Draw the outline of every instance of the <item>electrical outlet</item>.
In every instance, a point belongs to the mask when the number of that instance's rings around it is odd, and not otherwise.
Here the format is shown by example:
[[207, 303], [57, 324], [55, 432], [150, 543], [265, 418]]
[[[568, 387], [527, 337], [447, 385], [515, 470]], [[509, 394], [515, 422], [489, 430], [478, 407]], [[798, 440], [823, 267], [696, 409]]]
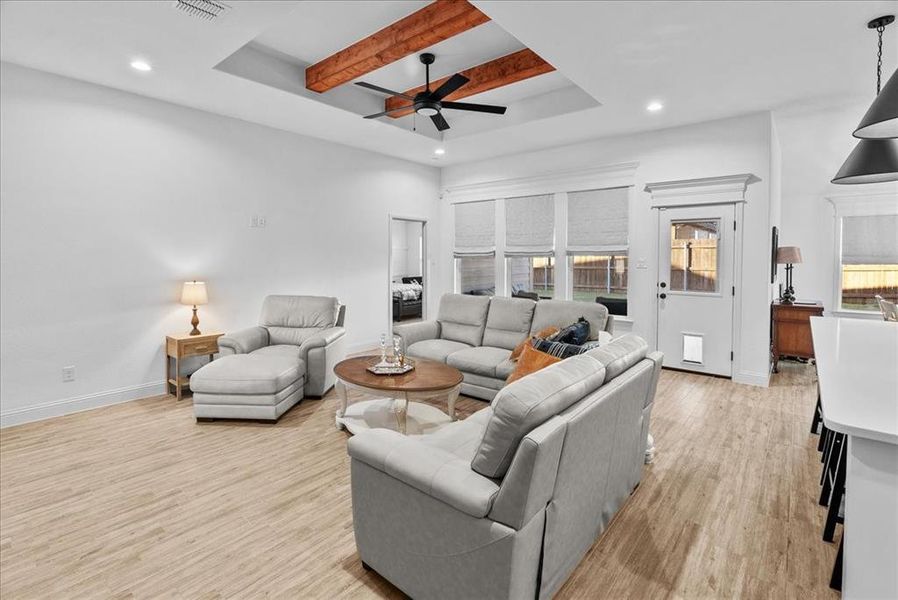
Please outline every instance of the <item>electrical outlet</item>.
[[259, 217], [255, 215], [253, 215], [250, 220], [250, 227], [253, 228], [259, 227]]
[[71, 382], [75, 381], [75, 366], [67, 366], [62, 368], [62, 382]]
[[264, 216], [258, 216], [258, 227], [262, 228], [266, 227], [266, 217]]

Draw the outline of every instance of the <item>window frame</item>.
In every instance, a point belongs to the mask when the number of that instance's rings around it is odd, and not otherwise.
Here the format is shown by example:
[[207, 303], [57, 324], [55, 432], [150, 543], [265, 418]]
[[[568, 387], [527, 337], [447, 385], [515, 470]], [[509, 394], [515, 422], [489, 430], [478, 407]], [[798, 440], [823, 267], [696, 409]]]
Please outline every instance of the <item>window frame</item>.
[[892, 193], [868, 194], [833, 196], [825, 198], [834, 207], [833, 224], [833, 267], [831, 296], [834, 315], [841, 316], [881, 320], [881, 313], [876, 310], [861, 310], [842, 307], [842, 233], [843, 221], [844, 217], [863, 216], [885, 216], [898, 215], [898, 201]]

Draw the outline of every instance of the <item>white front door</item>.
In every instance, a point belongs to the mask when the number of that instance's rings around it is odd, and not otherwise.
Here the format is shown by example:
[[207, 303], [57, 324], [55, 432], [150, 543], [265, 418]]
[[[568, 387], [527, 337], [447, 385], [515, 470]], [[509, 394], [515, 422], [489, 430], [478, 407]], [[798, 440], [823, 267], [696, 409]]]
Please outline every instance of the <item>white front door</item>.
[[734, 290], [733, 286], [735, 231], [735, 204], [723, 204], [659, 209], [659, 266], [657, 286], [657, 347], [664, 355], [664, 366], [673, 368], [729, 377], [732, 373], [732, 334]]

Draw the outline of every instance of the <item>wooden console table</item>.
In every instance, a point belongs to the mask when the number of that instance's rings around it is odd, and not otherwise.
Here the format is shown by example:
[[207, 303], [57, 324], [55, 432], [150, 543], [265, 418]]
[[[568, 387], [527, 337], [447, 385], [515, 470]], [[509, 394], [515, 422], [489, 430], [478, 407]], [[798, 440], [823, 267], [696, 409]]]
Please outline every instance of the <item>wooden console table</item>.
[[772, 316], [771, 352], [773, 361], [773, 372], [778, 372], [778, 362], [782, 356], [789, 356], [810, 359], [815, 358], [810, 322], [811, 316], [822, 316], [824, 311], [823, 303], [816, 301], [785, 304], [777, 300], [771, 304]]
[[186, 357], [208, 355], [211, 361], [219, 350], [217, 341], [224, 333], [208, 333], [193, 336], [186, 334], [166, 336], [166, 372], [167, 392], [174, 386], [176, 399], [180, 400], [182, 396], [182, 389], [189, 385], [189, 377], [180, 377], [180, 367], [182, 359]]

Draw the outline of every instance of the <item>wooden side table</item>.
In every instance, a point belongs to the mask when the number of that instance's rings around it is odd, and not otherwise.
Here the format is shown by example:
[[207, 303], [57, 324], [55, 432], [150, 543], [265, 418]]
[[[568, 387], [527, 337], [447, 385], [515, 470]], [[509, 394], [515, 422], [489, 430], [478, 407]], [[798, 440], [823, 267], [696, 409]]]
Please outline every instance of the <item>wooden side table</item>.
[[775, 300], [771, 305], [772, 315], [772, 329], [771, 350], [773, 362], [773, 373], [778, 372], [778, 362], [782, 356], [790, 356], [810, 359], [815, 358], [810, 325], [810, 316], [822, 316], [824, 311], [823, 305], [820, 301], [808, 302], [798, 302], [791, 304], [785, 304]]
[[[182, 396], [182, 389], [189, 384], [189, 377], [180, 377], [180, 368], [181, 360], [186, 357], [208, 355], [211, 361], [219, 350], [217, 341], [224, 333], [207, 333], [199, 335], [180, 334], [166, 337], [166, 374], [167, 390], [170, 394], [172, 386], [174, 386], [176, 399], [180, 400]], [[172, 370], [172, 361], [175, 365]]]

